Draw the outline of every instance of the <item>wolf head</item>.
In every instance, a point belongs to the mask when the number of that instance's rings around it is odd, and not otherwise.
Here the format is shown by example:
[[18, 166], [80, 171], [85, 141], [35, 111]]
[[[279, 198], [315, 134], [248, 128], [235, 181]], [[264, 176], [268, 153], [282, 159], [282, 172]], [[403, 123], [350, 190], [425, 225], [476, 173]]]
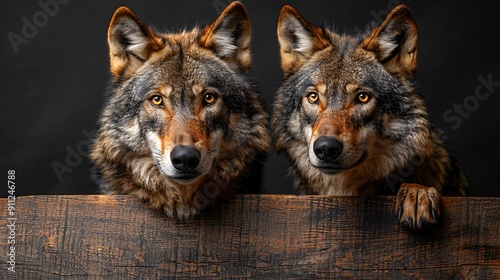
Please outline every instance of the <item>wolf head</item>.
[[[125, 7], [118, 8], [112, 17], [108, 31], [110, 67], [113, 78], [110, 96], [101, 118], [101, 129], [91, 156], [98, 166], [102, 160], [121, 166], [115, 168], [128, 170], [143, 184], [152, 189], [158, 180], [150, 174], [156, 172], [147, 163], [152, 158], [158, 170], [173, 182], [181, 184], [189, 184], [213, 172], [237, 175], [257, 153], [269, 150], [269, 138], [266, 127], [267, 117], [259, 100], [256, 87], [248, 75], [251, 64], [251, 27], [245, 8], [238, 2], [232, 2], [214, 22], [204, 27], [172, 34], [163, 34], [155, 32], [144, 24], [132, 11]], [[111, 167], [103, 168], [101, 163], [101, 174]], [[222, 168], [216, 164], [226, 164]]]
[[278, 92], [274, 110], [273, 124], [277, 150], [286, 150], [301, 173], [325, 178], [332, 174], [342, 174], [345, 182], [379, 179], [405, 164], [415, 156], [429, 154], [430, 127], [424, 103], [415, 91], [413, 83], [417, 63], [417, 29], [409, 10], [404, 6], [397, 6], [379, 26], [367, 34], [353, 36], [338, 34], [326, 28], [316, 26], [308, 22], [292, 7], [284, 6], [279, 17], [277, 33], [280, 45], [281, 63], [285, 78]]

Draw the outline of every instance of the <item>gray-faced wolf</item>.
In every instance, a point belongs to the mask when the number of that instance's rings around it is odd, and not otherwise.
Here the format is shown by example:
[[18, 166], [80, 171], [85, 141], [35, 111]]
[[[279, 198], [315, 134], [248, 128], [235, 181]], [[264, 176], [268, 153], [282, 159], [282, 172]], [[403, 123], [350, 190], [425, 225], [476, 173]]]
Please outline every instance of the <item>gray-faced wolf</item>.
[[232, 2], [214, 22], [204, 27], [176, 33], [158, 33], [143, 24], [133, 12], [125, 7], [118, 8], [111, 19], [108, 31], [109, 54], [112, 79], [109, 96], [99, 122], [100, 127], [89, 156], [95, 166], [97, 179], [103, 192], [113, 194], [132, 194], [146, 202], [153, 208], [162, 210], [169, 216], [184, 219], [191, 217], [236, 185], [256, 185], [261, 157], [270, 150], [270, 137], [267, 129], [268, 119], [258, 95], [258, 90], [249, 75], [251, 63], [251, 24], [242, 3]]
[[[369, 195], [389, 193], [399, 187], [396, 209], [400, 222], [416, 230], [427, 224], [435, 224], [440, 214], [439, 209], [440, 195], [465, 195], [467, 191], [467, 178], [455, 159], [450, 156], [437, 136], [432, 130], [424, 103], [415, 86], [415, 72], [417, 65], [417, 28], [409, 9], [402, 5], [395, 8], [380, 25], [369, 33], [351, 36], [336, 33], [328, 28], [316, 26], [308, 22], [291, 6], [283, 6], [278, 22], [278, 35], [284, 80], [278, 91], [272, 121], [277, 150], [286, 152], [293, 163], [290, 172], [294, 177], [294, 186], [303, 193], [330, 195]], [[401, 169], [412, 170], [401, 185], [402, 178], [397, 175]]]

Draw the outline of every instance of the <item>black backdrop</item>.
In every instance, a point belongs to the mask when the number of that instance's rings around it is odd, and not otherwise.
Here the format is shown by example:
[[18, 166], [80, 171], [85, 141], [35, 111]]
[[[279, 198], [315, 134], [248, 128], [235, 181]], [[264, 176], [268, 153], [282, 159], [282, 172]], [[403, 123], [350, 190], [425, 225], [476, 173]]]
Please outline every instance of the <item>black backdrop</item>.
[[[85, 154], [94, 131], [109, 77], [106, 36], [107, 27], [112, 14], [119, 5], [127, 5], [145, 22], [166, 31], [178, 29], [212, 21], [230, 0], [200, 1], [96, 1], [42, 0], [38, 1], [3, 1], [0, 5], [0, 33], [1, 151], [0, 171], [7, 181], [7, 170], [16, 170], [16, 195], [39, 194], [82, 194], [95, 193], [98, 189], [89, 179], [89, 164]], [[380, 21], [395, 4], [401, 3], [410, 7], [419, 27], [419, 60], [418, 79], [432, 119], [469, 173], [471, 178], [472, 196], [500, 196], [500, 189], [496, 179], [499, 151], [497, 136], [500, 129], [497, 113], [500, 107], [500, 70], [499, 33], [500, 21], [493, 1], [456, 2], [434, 1], [308, 1], [287, 1], [312, 22], [333, 24], [338, 31], [360, 31], [371, 21]], [[266, 107], [271, 110], [274, 93], [281, 78], [276, 33], [277, 16], [284, 1], [259, 1], [243, 1], [253, 23], [253, 71], [261, 88]], [[285, 178], [286, 162], [283, 157], [272, 154], [265, 169], [263, 191], [269, 193], [292, 193], [291, 182]], [[0, 196], [6, 197], [8, 188], [0, 188]], [[57, 175], [54, 165], [65, 173]]]

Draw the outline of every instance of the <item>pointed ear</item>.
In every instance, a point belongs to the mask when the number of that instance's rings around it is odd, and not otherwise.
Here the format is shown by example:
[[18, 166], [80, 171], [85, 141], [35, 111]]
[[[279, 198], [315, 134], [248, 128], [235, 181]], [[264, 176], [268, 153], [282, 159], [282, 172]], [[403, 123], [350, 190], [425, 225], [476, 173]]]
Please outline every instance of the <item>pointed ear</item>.
[[328, 39], [326, 39], [323, 30], [319, 27], [313, 25], [308, 22], [292, 7], [286, 4], [281, 10], [278, 21], [278, 26], [277, 31], [280, 48], [281, 62], [283, 73], [287, 76], [296, 72], [311, 58], [314, 53], [325, 48], [330, 44]]
[[393, 74], [405, 73], [414, 76], [417, 66], [417, 28], [414, 20], [408, 8], [402, 4], [393, 9], [381, 25], [372, 31], [371, 35], [362, 42], [361, 46], [365, 49], [374, 53], [379, 61], [383, 64], [387, 71]]
[[111, 73], [116, 77], [127, 77], [131, 75], [149, 58], [152, 53], [161, 49], [165, 46], [162, 37], [156, 35], [146, 26], [139, 19], [128, 7], [120, 7], [115, 12], [111, 20], [108, 30], [108, 38]]
[[199, 40], [199, 45], [204, 48], [209, 49], [214, 52], [217, 56], [226, 61], [233, 70], [238, 71], [249, 71], [251, 64], [251, 26], [250, 21], [243, 5], [239, 2], [235, 1], [228, 5], [218, 18], [211, 24], [205, 27]]

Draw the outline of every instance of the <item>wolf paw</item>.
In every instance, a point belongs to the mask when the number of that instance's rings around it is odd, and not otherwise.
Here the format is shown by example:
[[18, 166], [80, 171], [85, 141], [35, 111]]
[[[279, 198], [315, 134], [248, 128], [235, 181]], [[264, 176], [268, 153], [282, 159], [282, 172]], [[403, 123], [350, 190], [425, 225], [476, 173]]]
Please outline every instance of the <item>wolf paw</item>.
[[441, 195], [434, 187], [427, 187], [417, 184], [410, 184], [404, 183], [399, 190], [396, 199], [396, 211], [398, 215], [398, 219], [399, 223], [408, 227], [413, 230], [417, 230], [428, 224], [436, 224], [440, 215], [439, 204]]

